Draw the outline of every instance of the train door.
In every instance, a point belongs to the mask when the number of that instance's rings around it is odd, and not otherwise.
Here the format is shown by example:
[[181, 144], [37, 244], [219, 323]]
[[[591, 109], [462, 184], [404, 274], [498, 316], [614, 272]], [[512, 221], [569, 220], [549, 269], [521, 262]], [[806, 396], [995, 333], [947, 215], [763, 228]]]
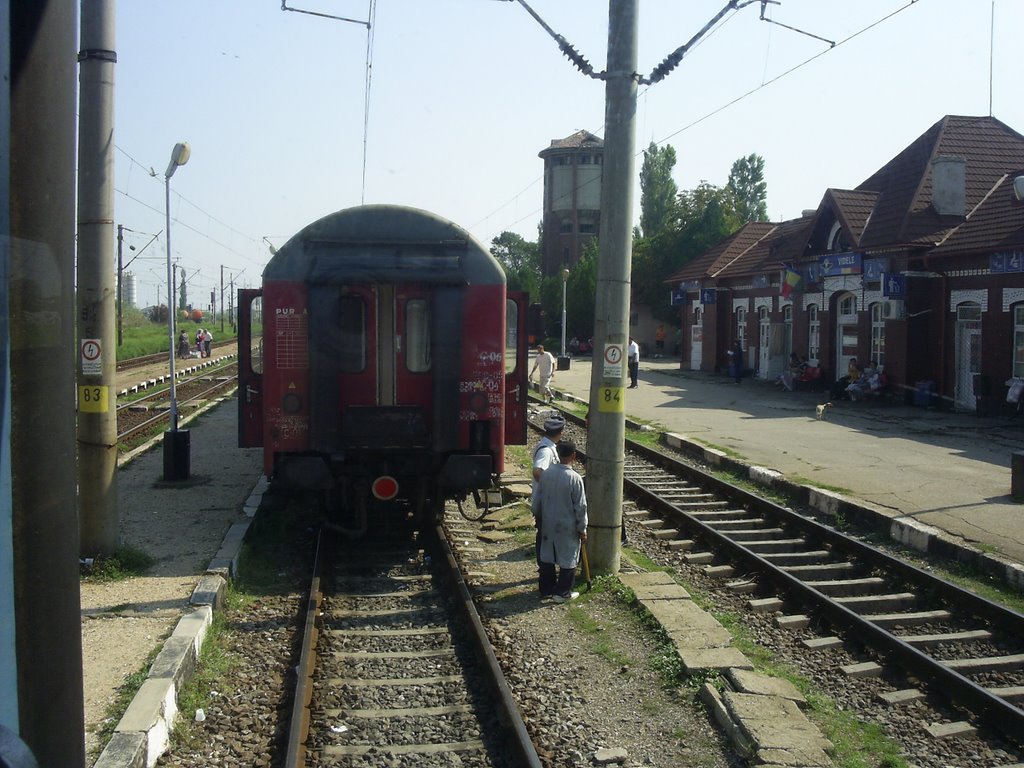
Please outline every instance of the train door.
[[526, 323], [528, 311], [528, 294], [520, 292], [508, 292], [506, 302], [505, 382], [505, 411], [504, 440], [505, 444], [525, 445], [527, 441], [527, 392], [528, 340], [526, 330]]
[[239, 358], [238, 381], [239, 420], [238, 431], [239, 447], [263, 447], [263, 383], [262, 334], [258, 332], [261, 324], [261, 305], [262, 289], [240, 289], [238, 293], [238, 354]]

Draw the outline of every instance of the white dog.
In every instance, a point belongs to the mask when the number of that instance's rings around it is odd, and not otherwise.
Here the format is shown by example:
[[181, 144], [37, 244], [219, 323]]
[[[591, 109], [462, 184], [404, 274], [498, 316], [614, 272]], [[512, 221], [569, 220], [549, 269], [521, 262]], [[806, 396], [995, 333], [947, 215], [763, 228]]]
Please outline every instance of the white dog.
[[816, 405], [816, 416], [817, 420], [825, 420], [826, 410], [832, 406], [832, 402], [827, 402], [825, 403]]

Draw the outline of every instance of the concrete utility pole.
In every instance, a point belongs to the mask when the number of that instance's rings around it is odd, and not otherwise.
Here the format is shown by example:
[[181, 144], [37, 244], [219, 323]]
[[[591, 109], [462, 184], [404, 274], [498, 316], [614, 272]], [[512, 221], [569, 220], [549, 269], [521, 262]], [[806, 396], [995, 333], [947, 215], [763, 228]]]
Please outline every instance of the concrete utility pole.
[[[1, 4], [0, 18], [9, 18], [10, 70], [9, 151], [0, 162], [10, 167], [10, 235], [0, 253], [9, 271], [1, 276], [9, 285], [11, 477], [14, 604], [13, 618], [5, 614], [0, 624], [15, 626], [16, 693], [5, 688], [0, 694], [1, 710], [8, 725], [8, 697], [17, 696], [17, 720], [13, 723], [41, 766], [81, 766], [85, 764], [82, 674], [78, 515], [76, 510], [75, 423], [69, 411], [75, 395], [75, 367], [78, 355], [75, 339], [74, 285], [76, 70], [71, 52], [76, 44], [77, 3], [73, 0], [24, 0]], [[5, 668], [10, 647], [1, 648]]]
[[636, 101], [638, 80], [637, 69], [638, 0], [610, 0], [606, 92], [605, 145], [602, 187], [600, 243], [596, 295], [594, 364], [592, 370], [587, 466], [589, 514], [588, 549], [592, 568], [599, 573], [615, 573], [619, 571], [624, 465], [626, 352], [628, 348]]
[[119, 518], [116, 477], [117, 444], [116, 389], [115, 275], [110, 258], [114, 251], [113, 192], [113, 106], [115, 13], [114, 0], [83, 0], [81, 8], [80, 94], [79, 99], [78, 262], [77, 322], [78, 326], [78, 465], [81, 556], [111, 555], [119, 545]]
[[220, 331], [223, 337], [225, 326], [224, 314], [225, 316], [224, 293], [224, 266], [220, 264], [220, 308], [221, 312], [220, 317]]

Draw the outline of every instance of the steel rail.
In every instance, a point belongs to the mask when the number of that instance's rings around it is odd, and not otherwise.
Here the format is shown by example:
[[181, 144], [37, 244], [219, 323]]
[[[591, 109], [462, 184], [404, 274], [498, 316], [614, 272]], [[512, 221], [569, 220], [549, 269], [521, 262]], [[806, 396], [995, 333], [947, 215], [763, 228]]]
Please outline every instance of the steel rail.
[[312, 578], [306, 605], [304, 629], [299, 661], [296, 667], [297, 676], [295, 693], [292, 707], [284, 765], [288, 768], [302, 768], [305, 764], [305, 747], [309, 732], [310, 718], [309, 706], [313, 691], [313, 676], [316, 660], [316, 648], [319, 636], [317, 621], [323, 598], [321, 583], [324, 563], [327, 557], [325, 536], [322, 529], [318, 534]]
[[487, 672], [486, 676], [497, 706], [498, 717], [512, 735], [509, 746], [513, 753], [509, 763], [521, 768], [542, 768], [542, 764], [498, 661], [453, 552], [449, 545], [442, 527], [438, 525], [433, 530], [435, 539], [434, 543], [447, 565], [457, 596], [456, 605], [472, 633], [477, 654]]
[[[950, 699], [964, 707], [1017, 743], [1024, 743], [1024, 710], [994, 694], [876, 624], [837, 602], [700, 520], [626, 478], [623, 489], [638, 500], [670, 518], [675, 518], [728, 555], [767, 577], [780, 590], [811, 606], [834, 623], [849, 629], [857, 639], [940, 691]], [[828, 527], [652, 449], [630, 441], [629, 450], [657, 464], [666, 465], [752, 510], [768, 512], [811, 537], [827, 542], [832, 549], [860, 559], [927, 590], [959, 608], [983, 617], [1019, 635], [1024, 616]]]
[[[852, 631], [858, 640], [943, 692], [946, 697], [966, 708], [1015, 743], [1024, 744], [1024, 710], [994, 694], [881, 627], [844, 606], [705, 523], [625, 477], [624, 491], [653, 510], [693, 531], [736, 560], [766, 576], [779, 590], [812, 606], [831, 621]], [[653, 449], [627, 439], [625, 447], [631, 452], [648, 461], [694, 481], [751, 511], [764, 512], [829, 545], [833, 551], [861, 559], [866, 564], [885, 569], [887, 574], [907, 581], [962, 610], [984, 618], [1019, 636], [1024, 635], [1024, 616], [811, 519]], [[584, 422], [573, 414], [565, 413], [566, 419], [582, 427]]]
[[[169, 412], [161, 412], [117, 435], [118, 442], [120, 442], [131, 439], [141, 432], [147, 431], [158, 424], [169, 419]], [[188, 405], [194, 401], [204, 399], [214, 392], [224, 388], [230, 384], [231, 380], [226, 381], [221, 381], [202, 391], [193, 396], [179, 402], [180, 406]]]

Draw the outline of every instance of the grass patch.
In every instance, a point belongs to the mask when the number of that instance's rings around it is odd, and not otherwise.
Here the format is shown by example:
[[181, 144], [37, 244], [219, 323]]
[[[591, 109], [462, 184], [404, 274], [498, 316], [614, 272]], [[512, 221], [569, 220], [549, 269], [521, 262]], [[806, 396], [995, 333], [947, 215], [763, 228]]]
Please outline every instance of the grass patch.
[[605, 626], [599, 623], [579, 604], [573, 604], [568, 611], [569, 618], [576, 628], [589, 637], [591, 652], [618, 667], [630, 667], [634, 665], [634, 659], [624, 654], [616, 647]]
[[787, 478], [791, 481], [798, 484], [845, 495], [854, 495], [851, 489], [840, 486], [836, 486], [811, 479], [801, 475], [794, 475]]
[[655, 425], [654, 430], [650, 431], [631, 429], [626, 429], [626, 438], [631, 441], [649, 448], [658, 448], [661, 443], [661, 437], [662, 433], [661, 428]]
[[195, 726], [195, 715], [197, 710], [207, 708], [211, 699], [210, 692], [216, 690], [219, 695], [229, 695], [231, 690], [222, 690], [224, 679], [232, 664], [231, 657], [225, 646], [224, 639], [228, 630], [223, 612], [215, 614], [202, 647], [195, 673], [192, 677], [180, 690], [178, 696], [178, 705], [181, 715], [174, 726], [174, 738], [180, 743], [191, 749], [201, 746], [204, 734], [200, 734]]
[[83, 566], [82, 574], [86, 582], [103, 582], [120, 581], [144, 574], [156, 562], [155, 558], [136, 548], [126, 546], [116, 550], [111, 556], [96, 558], [90, 566]]

